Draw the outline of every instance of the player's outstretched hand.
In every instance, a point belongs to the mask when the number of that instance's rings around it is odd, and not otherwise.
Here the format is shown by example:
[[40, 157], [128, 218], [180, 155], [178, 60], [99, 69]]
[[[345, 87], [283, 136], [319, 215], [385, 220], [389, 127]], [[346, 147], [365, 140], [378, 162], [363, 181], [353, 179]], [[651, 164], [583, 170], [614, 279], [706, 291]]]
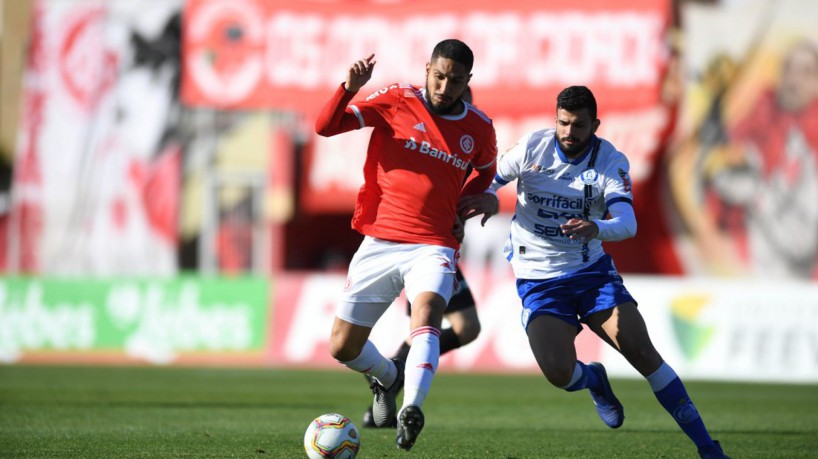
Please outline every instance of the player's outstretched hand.
[[585, 243], [599, 235], [599, 227], [592, 221], [573, 218], [564, 223], [560, 227], [564, 235], [569, 236], [570, 239], [580, 241]]
[[374, 61], [374, 53], [367, 58], [356, 61], [349, 67], [346, 78], [345, 89], [350, 92], [356, 92], [368, 82], [371, 77], [376, 61]]
[[488, 219], [499, 212], [499, 201], [496, 195], [489, 193], [482, 193], [482, 194], [462, 196], [458, 204], [457, 211], [459, 216], [464, 222], [469, 219], [482, 214], [481, 226], [484, 226]]

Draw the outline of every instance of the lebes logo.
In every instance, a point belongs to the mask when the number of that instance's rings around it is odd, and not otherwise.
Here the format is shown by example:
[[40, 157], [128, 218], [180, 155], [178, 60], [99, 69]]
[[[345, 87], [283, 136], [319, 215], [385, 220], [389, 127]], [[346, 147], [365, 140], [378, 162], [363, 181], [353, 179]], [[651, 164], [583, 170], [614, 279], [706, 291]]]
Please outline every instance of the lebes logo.
[[707, 347], [715, 331], [715, 327], [701, 323], [700, 318], [703, 311], [711, 301], [710, 295], [700, 294], [691, 294], [677, 297], [671, 302], [671, 317], [673, 329], [682, 352], [688, 360], [695, 360], [700, 353]]
[[264, 15], [253, 2], [243, 1], [202, 3], [200, 8], [194, 10], [188, 21], [190, 43], [196, 45], [189, 48], [194, 51], [187, 56], [188, 75], [195, 81], [198, 88], [207, 96], [226, 103], [230, 103], [244, 99], [258, 86], [263, 77], [264, 31], [263, 19]]

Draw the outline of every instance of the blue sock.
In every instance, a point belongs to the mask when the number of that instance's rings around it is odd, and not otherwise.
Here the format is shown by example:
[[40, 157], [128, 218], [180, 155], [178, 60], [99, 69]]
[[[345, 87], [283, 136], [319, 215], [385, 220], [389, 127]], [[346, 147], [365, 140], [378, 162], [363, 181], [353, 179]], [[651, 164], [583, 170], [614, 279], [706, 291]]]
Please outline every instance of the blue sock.
[[647, 377], [656, 397], [660, 403], [671, 415], [687, 436], [700, 448], [713, 445], [713, 441], [708, 432], [696, 408], [690, 399], [682, 382], [671, 367], [663, 362], [659, 369]]
[[583, 363], [577, 360], [573, 375], [571, 380], [563, 389], [567, 391], [578, 391], [587, 388], [593, 391], [598, 391], [600, 388], [600, 382], [595, 372], [593, 371]]

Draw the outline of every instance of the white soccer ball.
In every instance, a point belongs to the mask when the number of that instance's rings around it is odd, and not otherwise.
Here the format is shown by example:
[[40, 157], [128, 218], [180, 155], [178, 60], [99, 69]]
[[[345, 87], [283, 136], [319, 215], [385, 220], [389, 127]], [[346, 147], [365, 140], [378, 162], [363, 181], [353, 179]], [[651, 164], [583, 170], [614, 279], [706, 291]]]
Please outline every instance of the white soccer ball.
[[308, 457], [312, 459], [354, 459], [360, 449], [360, 435], [358, 430], [349, 418], [337, 413], [332, 413], [319, 416], [310, 423], [305, 433], [304, 440], [304, 447]]

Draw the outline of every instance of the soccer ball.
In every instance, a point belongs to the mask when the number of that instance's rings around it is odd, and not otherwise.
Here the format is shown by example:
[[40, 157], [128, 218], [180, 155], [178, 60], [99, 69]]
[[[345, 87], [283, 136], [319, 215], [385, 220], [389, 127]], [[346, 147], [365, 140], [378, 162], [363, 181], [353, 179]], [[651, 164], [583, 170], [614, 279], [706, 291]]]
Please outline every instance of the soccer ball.
[[304, 440], [304, 447], [308, 457], [312, 459], [354, 459], [360, 449], [360, 438], [359, 431], [350, 419], [340, 414], [332, 413], [319, 416], [310, 423], [305, 433]]

